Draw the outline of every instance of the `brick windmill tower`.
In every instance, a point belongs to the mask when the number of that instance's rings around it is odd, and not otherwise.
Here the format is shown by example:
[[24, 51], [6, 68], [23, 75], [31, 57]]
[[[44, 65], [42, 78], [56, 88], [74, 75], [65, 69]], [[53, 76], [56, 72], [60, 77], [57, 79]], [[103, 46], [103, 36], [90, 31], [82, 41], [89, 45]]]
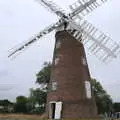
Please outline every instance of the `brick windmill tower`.
[[87, 63], [86, 56], [84, 48], [84, 46], [86, 46], [90, 52], [97, 56], [100, 60], [105, 61], [109, 60], [111, 58], [116, 58], [117, 54], [119, 51], [120, 45], [119, 45], [115, 42], [114, 42], [107, 36], [94, 27], [94, 26], [85, 20], [82, 19], [83, 17], [92, 11], [99, 6], [103, 4], [106, 0], [79, 0], [70, 6], [71, 12], [67, 14], [59, 7], [57, 5], [50, 1], [45, 0], [41, 0], [37, 1], [39, 2], [47, 8], [58, 16], [60, 17], [59, 21], [47, 27], [37, 34], [31, 39], [19, 47], [11, 50], [9, 57], [15, 55], [23, 50], [39, 39], [43, 36], [56, 29], [56, 33], [55, 37], [56, 39], [53, 58], [52, 67], [51, 77], [49, 85], [49, 91], [47, 101], [47, 107], [46, 111], [49, 118], [52, 119], [71, 118], [75, 119], [82, 118], [92, 118], [94, 119], [97, 115], [97, 111], [95, 103], [92, 92], [92, 90], [90, 82], [90, 75]]

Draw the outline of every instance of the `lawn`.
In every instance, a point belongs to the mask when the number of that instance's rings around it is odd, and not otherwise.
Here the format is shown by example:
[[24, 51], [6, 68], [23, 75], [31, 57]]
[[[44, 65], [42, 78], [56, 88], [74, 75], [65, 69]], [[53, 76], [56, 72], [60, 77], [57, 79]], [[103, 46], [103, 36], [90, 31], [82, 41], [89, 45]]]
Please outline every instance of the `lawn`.
[[[43, 119], [43, 116], [37, 115], [31, 115], [17, 114], [0, 114], [0, 120], [46, 120], [48, 119]], [[73, 119], [64, 119], [67, 120], [75, 120]], [[78, 119], [81, 120], [88, 120], [86, 119]], [[113, 119], [116, 120], [120, 120], [120, 119]], [[101, 120], [103, 120], [102, 118]], [[90, 120], [90, 119], [89, 118], [89, 120]], [[91, 118], [91, 120], [92, 120], [92, 119]]]
[[16, 114], [0, 114], [0, 120], [41, 120], [43, 118], [39, 115], [30, 115]]

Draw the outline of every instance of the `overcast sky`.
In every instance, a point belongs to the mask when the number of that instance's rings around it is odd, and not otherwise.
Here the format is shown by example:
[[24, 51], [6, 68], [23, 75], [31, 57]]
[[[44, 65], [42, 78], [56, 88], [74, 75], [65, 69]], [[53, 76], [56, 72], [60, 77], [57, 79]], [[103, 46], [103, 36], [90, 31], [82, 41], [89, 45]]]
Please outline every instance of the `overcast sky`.
[[[34, 44], [28, 49], [15, 59], [11, 60], [7, 58], [8, 54], [8, 49], [23, 41], [27, 40], [33, 35], [41, 30], [45, 27], [52, 23], [53, 23], [57, 20], [56, 16], [52, 14], [39, 4], [33, 0], [0, 0], [0, 99], [6, 99], [15, 100], [16, 96], [21, 95], [29, 95], [29, 88], [35, 87], [35, 81], [36, 77], [35, 74], [43, 67], [43, 63], [46, 61], [52, 60], [54, 44], [55, 39], [54, 36], [54, 32], [47, 35]], [[120, 101], [120, 69], [119, 71], [120, 65], [120, 57], [107, 64], [102, 63], [93, 56], [91, 55], [87, 55], [91, 76], [95, 78], [101, 82], [103, 86], [112, 97], [114, 101]], [[120, 0], [108, 0], [108, 2], [101, 7], [97, 9], [88, 16], [86, 18], [88, 21], [108, 35], [114, 40], [118, 42], [120, 41], [120, 23], [119, 25], [120, 17], [120, 10], [119, 6], [120, 4]], [[76, 1], [73, 0], [54, 0], [57, 4], [64, 8], [67, 12], [69, 8], [68, 6]]]

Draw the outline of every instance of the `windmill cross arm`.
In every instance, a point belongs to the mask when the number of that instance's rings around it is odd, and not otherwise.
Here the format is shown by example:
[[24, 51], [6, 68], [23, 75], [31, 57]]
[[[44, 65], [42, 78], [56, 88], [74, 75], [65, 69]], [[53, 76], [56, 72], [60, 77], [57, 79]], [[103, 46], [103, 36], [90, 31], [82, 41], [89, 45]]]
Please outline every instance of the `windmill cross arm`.
[[[81, 42], [81, 40], [86, 46], [86, 44], [89, 46], [87, 46], [90, 51], [91, 52], [96, 55], [97, 53], [100, 60], [101, 59], [103, 61], [107, 59], [108, 57], [115, 58], [117, 57], [118, 52], [120, 52], [120, 45], [115, 42], [114, 42], [107, 36], [103, 33], [101, 32], [89, 23], [86, 21], [82, 23], [84, 24], [80, 25], [75, 23], [76, 22], [71, 21], [70, 26], [73, 30], [76, 29], [76, 32], [73, 32], [73, 36], [79, 41]], [[81, 39], [81, 31], [82, 33], [82, 41]]]
[[117, 56], [117, 51], [118, 53], [120, 49], [120, 45], [112, 40], [112, 39], [96, 28], [90, 23], [89, 22], [85, 20], [81, 25], [81, 29], [83, 29], [83, 39], [85, 34], [86, 37], [87, 35], [87, 39], [92, 40], [93, 43], [90, 45], [89, 49], [92, 50], [93, 53], [95, 50], [96, 49], [99, 47], [106, 53], [106, 56], [111, 56], [109, 57], [116, 58]]
[[10, 57], [16, 54], [30, 46], [31, 44], [39, 40], [40, 38], [49, 33], [55, 29], [62, 24], [59, 20], [57, 23], [56, 21], [56, 23], [51, 25], [47, 27], [43, 30], [37, 34], [35, 35], [33, 35], [35, 36], [31, 38], [27, 41], [23, 43], [16, 46], [9, 50], [9, 54], [8, 57]]
[[64, 14], [66, 14], [64, 10], [52, 1], [44, 0], [35, 0], [38, 2], [42, 5], [53, 13], [55, 13], [57, 16], [62, 17], [67, 16]]
[[[71, 5], [72, 12], [68, 14], [65, 13], [64, 10], [52, 1], [44, 0], [35, 0], [37, 1], [49, 10], [54, 13], [58, 16], [61, 17], [61, 21], [65, 22], [69, 22], [70, 21], [74, 18], [77, 18], [75, 17], [79, 15], [77, 14], [86, 14], [90, 12], [94, 9], [102, 4], [108, 0], [78, 0], [78, 3], [76, 3], [75, 4], [75, 8], [74, 5]], [[76, 5], [77, 4], [77, 7]]]
[[72, 18], [77, 18], [75, 17], [83, 18], [83, 17], [91, 12], [99, 6], [100, 6], [108, 0], [88, 0], [90, 1], [86, 0], [79, 0], [77, 1], [71, 5], [69, 6], [71, 10], [71, 14], [70, 14]]

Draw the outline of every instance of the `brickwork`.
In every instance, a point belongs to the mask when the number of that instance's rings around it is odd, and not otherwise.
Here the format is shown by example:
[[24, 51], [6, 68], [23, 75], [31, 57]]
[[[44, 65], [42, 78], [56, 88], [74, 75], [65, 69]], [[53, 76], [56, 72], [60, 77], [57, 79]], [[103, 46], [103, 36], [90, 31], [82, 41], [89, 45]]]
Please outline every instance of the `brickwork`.
[[[85, 63], [86, 61], [83, 62], [83, 57], [85, 61], [86, 59], [86, 57], [84, 49], [83, 44], [82, 44], [73, 38], [70, 34], [65, 31], [61, 31], [56, 33], [56, 44], [59, 42], [59, 45], [56, 45], [58, 47], [55, 47], [54, 52], [54, 54], [52, 66], [51, 78], [50, 82], [49, 87], [48, 99], [47, 100], [49, 104], [50, 101], [61, 101], [63, 102], [62, 117], [63, 118], [92, 118], [96, 117], [96, 107], [92, 96], [89, 100], [86, 96], [85, 81], [90, 81], [90, 76], [87, 63], [86, 65]], [[55, 86], [53, 86], [57, 88], [54, 90], [52, 89], [53, 83], [55, 83], [56, 82]], [[48, 104], [47, 105], [47, 111], [49, 112], [48, 108]]]

